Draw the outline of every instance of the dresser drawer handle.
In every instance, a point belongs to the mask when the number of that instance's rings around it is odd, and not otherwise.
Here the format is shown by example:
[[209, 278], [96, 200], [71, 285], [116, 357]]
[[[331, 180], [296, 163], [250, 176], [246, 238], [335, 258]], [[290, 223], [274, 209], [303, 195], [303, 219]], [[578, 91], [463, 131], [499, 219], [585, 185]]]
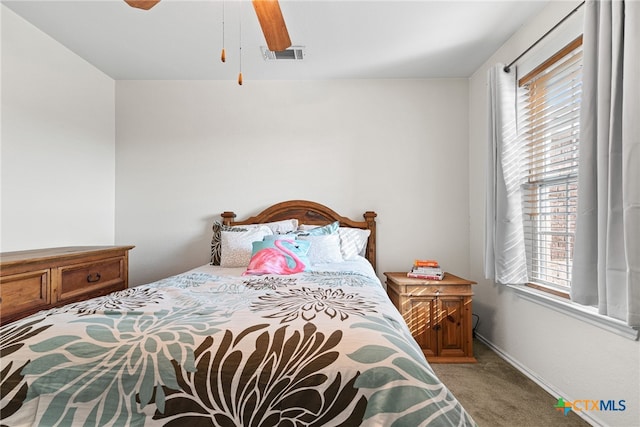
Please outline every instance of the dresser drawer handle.
[[97, 273], [93, 274], [89, 274], [87, 277], [87, 282], [91, 283], [96, 282], [98, 282], [101, 278], [101, 277], [100, 273]]

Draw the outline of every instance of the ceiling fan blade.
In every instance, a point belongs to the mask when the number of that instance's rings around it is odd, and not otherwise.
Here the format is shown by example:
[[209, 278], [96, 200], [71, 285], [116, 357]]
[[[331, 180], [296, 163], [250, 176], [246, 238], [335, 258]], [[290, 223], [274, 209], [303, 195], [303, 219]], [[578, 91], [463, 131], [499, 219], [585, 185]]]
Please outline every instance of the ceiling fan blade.
[[125, 0], [126, 3], [133, 7], [145, 10], [148, 10], [157, 4], [161, 0]]
[[283, 51], [292, 45], [279, 4], [278, 0], [252, 0], [252, 2], [262, 29], [269, 50], [274, 51]]

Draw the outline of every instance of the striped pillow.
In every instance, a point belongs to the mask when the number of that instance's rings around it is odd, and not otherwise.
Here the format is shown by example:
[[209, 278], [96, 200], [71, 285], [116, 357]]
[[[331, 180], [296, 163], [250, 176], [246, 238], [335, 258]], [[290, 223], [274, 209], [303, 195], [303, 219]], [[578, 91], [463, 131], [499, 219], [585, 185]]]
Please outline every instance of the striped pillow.
[[356, 258], [359, 255], [364, 257], [369, 235], [371, 231], [367, 229], [352, 228], [346, 227], [339, 227], [338, 232], [340, 239], [340, 246], [343, 259], [347, 260]]

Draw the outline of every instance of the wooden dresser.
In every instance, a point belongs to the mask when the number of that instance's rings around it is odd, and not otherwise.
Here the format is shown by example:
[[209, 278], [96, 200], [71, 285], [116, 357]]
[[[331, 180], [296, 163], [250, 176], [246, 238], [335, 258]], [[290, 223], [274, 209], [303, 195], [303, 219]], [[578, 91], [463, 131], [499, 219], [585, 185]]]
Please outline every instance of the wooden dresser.
[[438, 363], [472, 363], [476, 362], [473, 352], [472, 307], [472, 286], [476, 283], [445, 272], [444, 280], [438, 281], [413, 278], [408, 278], [406, 272], [385, 273], [388, 296], [404, 318], [413, 336], [422, 349], [429, 362]]
[[128, 252], [135, 246], [85, 246], [81, 247], [63, 247], [0, 253], [0, 324], [16, 320], [41, 310], [65, 304], [84, 300], [127, 288], [128, 284]]

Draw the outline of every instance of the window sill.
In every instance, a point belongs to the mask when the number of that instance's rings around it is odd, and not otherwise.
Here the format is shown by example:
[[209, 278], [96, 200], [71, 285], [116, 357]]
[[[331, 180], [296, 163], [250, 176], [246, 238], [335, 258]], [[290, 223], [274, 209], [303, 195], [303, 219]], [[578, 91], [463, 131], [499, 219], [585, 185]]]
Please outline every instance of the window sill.
[[619, 320], [615, 319], [599, 314], [595, 307], [583, 306], [561, 297], [523, 285], [506, 285], [515, 291], [520, 297], [578, 319], [616, 334], [632, 340], [638, 340], [640, 330], [631, 327]]

